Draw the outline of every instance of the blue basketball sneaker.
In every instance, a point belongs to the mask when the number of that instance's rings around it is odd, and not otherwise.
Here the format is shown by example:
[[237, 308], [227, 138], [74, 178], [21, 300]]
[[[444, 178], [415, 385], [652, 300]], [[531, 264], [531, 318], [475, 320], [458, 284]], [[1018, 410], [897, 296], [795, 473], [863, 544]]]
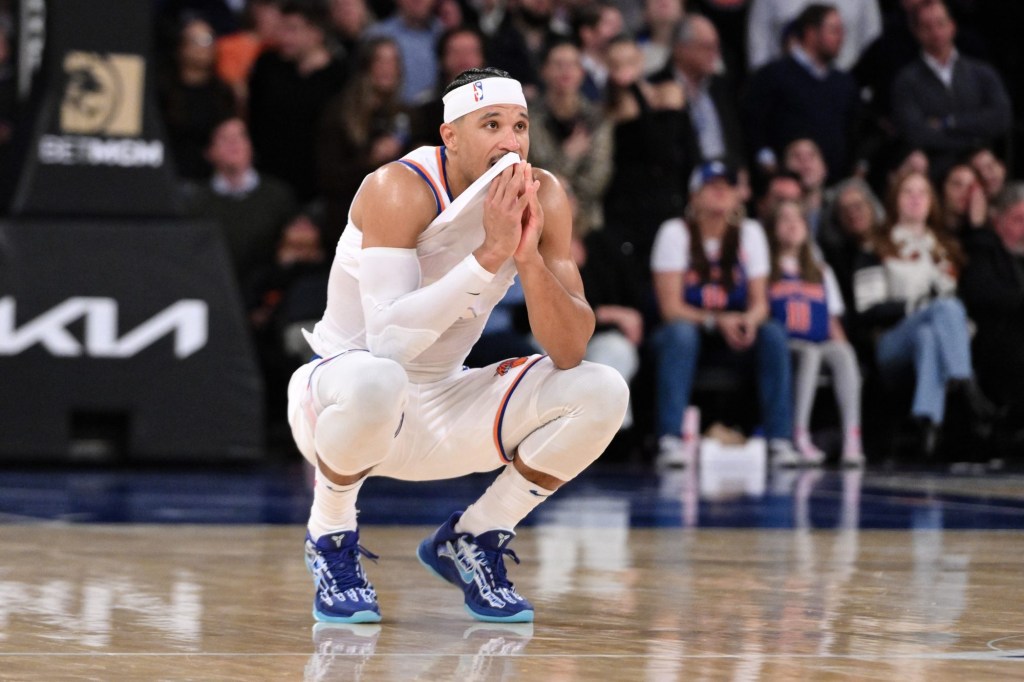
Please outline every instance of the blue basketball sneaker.
[[314, 619], [323, 622], [348, 623], [375, 623], [381, 621], [381, 617], [376, 594], [360, 563], [360, 554], [375, 561], [379, 557], [358, 544], [359, 536], [357, 529], [323, 535], [315, 543], [307, 532], [305, 544], [305, 562], [314, 578], [316, 589], [313, 610]]
[[512, 531], [500, 530], [489, 531], [476, 537], [455, 531], [455, 526], [462, 513], [457, 511], [436, 531], [419, 545], [417, 555], [421, 563], [438, 576], [463, 590], [466, 610], [476, 619], [489, 622], [532, 622], [534, 618], [533, 606], [517, 592], [507, 577], [503, 557], [508, 554], [517, 564], [520, 559], [506, 547], [515, 535]]

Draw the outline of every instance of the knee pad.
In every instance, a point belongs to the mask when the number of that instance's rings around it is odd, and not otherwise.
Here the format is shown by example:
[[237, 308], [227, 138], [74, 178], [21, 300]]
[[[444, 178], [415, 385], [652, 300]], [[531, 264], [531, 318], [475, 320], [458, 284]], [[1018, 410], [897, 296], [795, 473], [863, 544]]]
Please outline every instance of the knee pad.
[[364, 352], [340, 357], [317, 368], [313, 374], [314, 394], [321, 409], [334, 405], [357, 410], [372, 420], [378, 416], [400, 412], [407, 395], [408, 377], [401, 365], [394, 361], [376, 357]]
[[579, 371], [573, 378], [574, 397], [589, 412], [599, 415], [600, 419], [619, 420], [614, 426], [617, 430], [629, 399], [629, 386], [618, 371], [609, 366], [590, 362], [582, 364], [570, 371]]
[[536, 437], [538, 441], [518, 450], [525, 464], [532, 468], [565, 481], [573, 479], [600, 455], [620, 427], [626, 412], [629, 398], [628, 385], [618, 372], [608, 366], [585, 362], [575, 368], [553, 373], [536, 399], [539, 415], [556, 415], [527, 439], [526, 443]]
[[316, 466], [316, 453], [313, 429], [313, 425], [307, 417], [303, 405], [309, 378], [316, 363], [309, 363], [296, 369], [289, 381], [287, 392], [287, 418], [296, 447], [307, 461], [312, 465]]
[[314, 434], [315, 452], [331, 470], [341, 475], [352, 475], [367, 469], [384, 460], [390, 450], [406, 404], [408, 380], [404, 369], [396, 362], [361, 352], [340, 357], [323, 364], [314, 371], [312, 378], [316, 416]]

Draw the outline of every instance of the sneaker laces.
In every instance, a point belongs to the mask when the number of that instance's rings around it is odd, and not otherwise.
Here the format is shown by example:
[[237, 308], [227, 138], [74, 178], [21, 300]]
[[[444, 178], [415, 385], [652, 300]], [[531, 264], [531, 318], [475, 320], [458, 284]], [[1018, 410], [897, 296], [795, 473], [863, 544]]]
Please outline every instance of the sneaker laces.
[[521, 563], [514, 551], [507, 548], [485, 549], [471, 539], [467, 539], [466, 543], [471, 550], [468, 554], [469, 563], [476, 569], [482, 568], [494, 587], [514, 589], [513, 584], [508, 579], [503, 557], [508, 554], [517, 565]]
[[370, 588], [359, 559], [360, 555], [364, 556], [376, 563], [380, 556], [371, 552], [361, 545], [358, 544], [352, 547], [336, 552], [319, 552], [324, 562], [324, 575], [332, 582], [332, 588], [342, 592], [355, 588]]

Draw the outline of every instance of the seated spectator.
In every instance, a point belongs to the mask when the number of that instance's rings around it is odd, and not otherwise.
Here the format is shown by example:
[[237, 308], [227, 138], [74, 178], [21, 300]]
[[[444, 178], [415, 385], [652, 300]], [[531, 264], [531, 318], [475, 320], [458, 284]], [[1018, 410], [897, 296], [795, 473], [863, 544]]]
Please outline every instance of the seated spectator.
[[682, 416], [690, 400], [699, 357], [718, 354], [727, 360], [752, 357], [756, 364], [760, 408], [773, 465], [797, 465], [802, 459], [792, 444], [792, 398], [789, 354], [785, 330], [769, 316], [766, 283], [770, 268], [768, 245], [763, 230], [756, 221], [745, 219], [735, 185], [736, 178], [719, 161], [702, 164], [685, 219], [667, 220], [658, 231], [651, 258], [655, 290], [663, 324], [654, 335], [653, 344], [657, 360], [657, 433], [659, 437], [659, 465], [684, 466], [695, 454], [684, 449], [681, 433]]
[[366, 0], [330, 0], [329, 11], [329, 43], [343, 62], [350, 63], [350, 58], [354, 57], [358, 50], [359, 43], [364, 40], [367, 29], [375, 23], [375, 17], [368, 7]]
[[370, 38], [361, 46], [357, 58], [357, 69], [347, 87], [328, 103], [318, 129], [316, 155], [320, 191], [327, 200], [325, 242], [333, 246], [345, 228], [349, 206], [363, 179], [376, 168], [400, 157], [406, 152], [410, 137], [410, 114], [401, 102], [402, 64], [397, 44], [389, 37]]
[[931, 175], [930, 171], [931, 167], [928, 156], [920, 149], [915, 148], [905, 152], [902, 156], [897, 157], [898, 163], [889, 171], [884, 187], [885, 193], [889, 190], [897, 180], [912, 172], [920, 173], [930, 177]]
[[282, 230], [271, 260], [253, 273], [245, 285], [244, 294], [247, 317], [265, 384], [268, 418], [271, 423], [280, 423], [285, 414], [288, 380], [295, 369], [309, 358], [308, 344], [302, 339], [301, 326], [315, 319], [326, 304], [326, 285], [330, 263], [326, 260], [319, 224], [320, 212], [318, 208], [310, 207], [291, 217]]
[[687, 13], [703, 15], [714, 24], [720, 36], [723, 67], [737, 83], [744, 83], [748, 74], [747, 51], [747, 28], [750, 5], [749, 0], [686, 0]]
[[829, 367], [842, 422], [844, 437], [841, 461], [844, 466], [858, 467], [864, 464], [860, 428], [861, 376], [856, 355], [846, 336], [841, 320], [845, 310], [842, 295], [831, 269], [815, 256], [806, 218], [801, 203], [792, 201], [783, 201], [777, 205], [765, 226], [772, 249], [771, 273], [769, 279], [769, 298], [772, 317], [786, 329], [795, 363], [794, 389], [795, 407], [794, 442], [804, 464], [817, 465], [824, 461], [825, 455], [811, 440], [810, 419], [822, 361]]
[[977, 146], [989, 145], [1009, 132], [1012, 116], [1009, 97], [998, 73], [985, 62], [959, 54], [954, 44], [956, 26], [943, 0], [934, 0], [919, 7], [913, 16], [912, 29], [922, 49], [921, 56], [902, 69], [893, 83], [892, 102], [895, 121], [903, 139], [913, 147], [922, 149], [930, 158], [933, 179], [939, 180], [961, 155]]
[[530, 103], [530, 161], [539, 167], [572, 179], [581, 213], [590, 225], [604, 224], [602, 202], [612, 171], [612, 126], [605, 120], [601, 109], [591, 104], [582, 94], [580, 89], [584, 76], [579, 49], [566, 40], [551, 46], [545, 56], [541, 73], [544, 86], [543, 96]]
[[367, 28], [366, 37], [389, 37], [399, 46], [404, 77], [401, 100], [407, 107], [413, 107], [422, 103], [430, 97], [437, 86], [438, 69], [436, 51], [436, 44], [445, 27], [435, 13], [435, 2], [431, 0], [395, 0], [395, 14]]
[[[182, 16], [201, 16], [217, 35], [225, 35], [238, 30], [240, 26], [242, 5], [238, 0], [161, 0], [156, 4], [157, 8], [156, 17], [158, 33], [161, 37], [176, 32]], [[176, 34], [171, 41], [176, 41]]]
[[643, 55], [643, 74], [650, 75], [664, 68], [670, 59], [677, 33], [677, 29], [685, 14], [684, 0], [644, 0], [644, 23], [636, 35], [636, 41]]
[[981, 181], [973, 168], [964, 162], [950, 167], [942, 183], [942, 205], [947, 231], [962, 238], [965, 232], [984, 226], [988, 219], [988, 202]]
[[540, 73], [544, 56], [549, 45], [567, 38], [564, 32], [556, 31], [551, 0], [520, 0], [515, 3], [509, 3], [502, 23], [493, 34], [487, 44], [487, 65], [504, 70], [521, 83], [528, 102], [534, 99], [539, 95], [541, 82]]
[[281, 7], [282, 20], [277, 51], [265, 51], [257, 61], [250, 76], [249, 89], [250, 102], [249, 121], [258, 165], [260, 169], [288, 183], [300, 201], [310, 201], [317, 193], [315, 150], [317, 126], [327, 102], [342, 89], [346, 78], [346, 67], [325, 47], [326, 12], [319, 4], [295, 0], [283, 0]]
[[743, 137], [736, 98], [736, 85], [721, 70], [722, 57], [718, 33], [713, 24], [707, 19], [698, 15], [688, 15], [679, 26], [675, 36], [670, 60], [663, 69], [651, 76], [651, 81], [656, 83], [674, 80], [683, 88], [691, 123], [698, 140], [701, 160], [722, 160], [732, 167], [740, 168], [746, 175], [746, 163]]
[[822, 234], [826, 239], [819, 240], [825, 260], [832, 268], [842, 293], [847, 313], [845, 319], [846, 331], [859, 355], [865, 357], [865, 342], [855, 325], [855, 316], [851, 315], [855, 308], [853, 289], [853, 271], [865, 252], [869, 250], [877, 232], [881, 229], [885, 216], [884, 208], [867, 183], [859, 178], [851, 178], [838, 184], [834, 189], [834, 200], [831, 204], [827, 222]]
[[[871, 159], [870, 169], [872, 186], [880, 187], [884, 181], [884, 172], [899, 162], [894, 162], [894, 153], [900, 152], [898, 131], [893, 116], [892, 98], [893, 82], [903, 68], [920, 58], [921, 48], [911, 29], [913, 18], [921, 7], [933, 0], [899, 0], [899, 2], [889, 2], [890, 7], [883, 19], [883, 30], [881, 35], [863, 51], [852, 72], [861, 90], [866, 120], [861, 132], [864, 146], [870, 149]], [[956, 43], [959, 49], [973, 56], [983, 55], [989, 49], [974, 31], [957, 32]], [[1004, 14], [1007, 4], [1003, 3], [993, 12]]]
[[479, 25], [479, 16], [473, 7], [461, 0], [438, 0], [436, 6], [435, 11], [440, 21], [444, 31], [452, 30], [459, 27], [469, 25]]
[[786, 200], [795, 201], [802, 204], [804, 199], [803, 179], [795, 172], [787, 170], [782, 170], [769, 177], [763, 193], [757, 200], [756, 209], [756, 217], [765, 225], [779, 203]]
[[280, 4], [281, 0], [250, 0], [246, 6], [242, 30], [218, 37], [216, 41], [217, 60], [216, 65], [217, 74], [233, 91], [239, 112], [248, 111], [248, 80], [255, 62], [264, 51], [276, 49], [281, 22]]
[[800, 138], [791, 142], [785, 147], [783, 157], [783, 166], [785, 170], [795, 173], [800, 177], [803, 193], [803, 202], [813, 241], [817, 240], [825, 202], [825, 183], [828, 176], [828, 170], [820, 148], [814, 141], [808, 138]]
[[810, 4], [799, 15], [794, 24], [795, 43], [789, 54], [769, 63], [750, 77], [745, 100], [745, 130], [750, 150], [763, 173], [770, 174], [776, 170], [785, 147], [796, 139], [809, 138], [818, 145], [829, 173], [828, 182], [835, 182], [851, 171], [858, 155], [856, 132], [859, 124], [859, 93], [853, 77], [833, 65], [843, 41], [843, 23], [836, 9], [830, 5]]
[[257, 172], [252, 165], [253, 150], [245, 123], [241, 118], [231, 117], [222, 122], [213, 129], [205, 154], [214, 169], [213, 179], [191, 191], [188, 200], [192, 214], [214, 220], [219, 224], [234, 268], [236, 280], [241, 288], [257, 272], [272, 262], [282, 227], [295, 210], [294, 196], [286, 184], [270, 176]]
[[684, 90], [672, 79], [653, 84], [642, 77], [642, 56], [634, 41], [625, 38], [614, 41], [609, 49], [609, 83], [606, 115], [613, 127], [613, 174], [604, 195], [605, 228], [632, 263], [638, 288], [644, 293], [650, 290], [650, 255], [655, 233], [663, 221], [683, 214], [691, 173], [699, 158], [697, 143], [685, 106]]
[[920, 451], [926, 456], [934, 455], [945, 414], [947, 389], [962, 393], [975, 418], [991, 420], [996, 411], [976, 383], [971, 360], [968, 324], [963, 304], [954, 296], [963, 256], [959, 244], [946, 230], [942, 221], [939, 204], [928, 178], [921, 173], [911, 173], [896, 182], [890, 192], [885, 227], [873, 240], [872, 251], [862, 255], [853, 277], [856, 309], [860, 324], [872, 330], [876, 339], [875, 358], [884, 378], [891, 380], [912, 369], [914, 374], [914, 395], [911, 413], [920, 430]]
[[476, 21], [472, 24], [479, 29], [489, 40], [495, 36], [505, 20], [508, 9], [508, 3], [488, 0], [470, 0], [468, 6], [476, 15]]
[[983, 147], [973, 152], [968, 161], [980, 178], [987, 198], [991, 201], [1000, 194], [1005, 184], [1007, 173], [1005, 164], [989, 149]]
[[[813, 0], [750, 0], [750, 9], [748, 17], [747, 46], [749, 67], [752, 72], [782, 55], [781, 46], [785, 30]], [[845, 70], [851, 69], [862, 51], [881, 33], [882, 25], [878, 0], [859, 0], [855, 2], [836, 2], [846, 36], [836, 59], [838, 67]]]
[[1009, 407], [1006, 423], [1015, 425], [1019, 430], [1024, 422], [1024, 183], [1012, 182], [1006, 186], [993, 203], [993, 217], [994, 229], [984, 228], [970, 232], [965, 239], [968, 262], [960, 282], [960, 294], [977, 329], [973, 344], [973, 352], [980, 384], [999, 404]]
[[919, 7], [930, 0], [900, 0], [897, 7], [890, 9], [883, 18], [883, 26], [880, 35], [861, 52], [851, 72], [861, 87], [866, 106], [866, 113], [885, 134], [885, 138], [891, 138], [893, 127], [891, 116], [891, 96], [893, 80], [897, 73], [919, 56], [920, 48], [910, 27], [913, 15]]
[[[292, 216], [283, 227], [277, 244], [273, 261], [253, 273], [245, 292], [248, 317], [251, 327], [258, 333], [272, 331], [273, 344], [279, 348], [284, 348], [282, 335], [286, 330], [286, 322], [316, 320], [315, 315], [305, 316], [298, 309], [293, 309], [295, 302], [288, 300], [288, 292], [296, 281], [312, 274], [325, 275], [325, 250], [320, 238], [321, 230], [322, 210], [315, 203]], [[304, 344], [303, 356], [293, 358], [300, 361], [308, 355], [308, 344]]]
[[621, 11], [609, 0], [596, 0], [577, 7], [572, 11], [571, 22], [576, 44], [580, 47], [581, 61], [585, 76], [581, 86], [582, 94], [592, 102], [604, 102], [608, 74], [607, 54], [609, 45], [612, 40], [623, 33], [624, 24]]
[[204, 180], [210, 177], [211, 168], [204, 156], [203, 150], [213, 128], [218, 122], [235, 113], [235, 103], [232, 91], [215, 73], [215, 34], [207, 21], [191, 15], [182, 22], [172, 70], [164, 74], [159, 83], [159, 99], [169, 145], [179, 177], [191, 180]]
[[467, 25], [453, 29], [447, 30], [439, 39], [437, 49], [440, 72], [438, 80], [439, 85], [433, 97], [415, 109], [412, 116], [412, 136], [410, 147], [427, 146], [439, 146], [443, 144], [439, 130], [443, 117], [443, 89], [465, 70], [484, 67], [484, 37], [478, 30]]

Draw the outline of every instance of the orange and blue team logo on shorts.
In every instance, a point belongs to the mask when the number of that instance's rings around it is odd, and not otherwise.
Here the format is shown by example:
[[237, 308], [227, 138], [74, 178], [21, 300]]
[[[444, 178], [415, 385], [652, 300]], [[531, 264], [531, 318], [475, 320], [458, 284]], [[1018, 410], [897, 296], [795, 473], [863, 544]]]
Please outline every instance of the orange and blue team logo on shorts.
[[493, 428], [493, 438], [496, 449], [502, 461], [506, 463], [511, 462], [514, 456], [506, 451], [501, 437], [503, 421], [511, 396], [530, 369], [548, 356], [542, 355], [533, 357], [533, 359], [528, 365], [529, 357], [523, 357], [506, 360], [499, 364], [495, 372], [495, 376], [505, 376], [513, 368], [523, 366], [522, 369], [507, 388], [496, 413]]
[[512, 369], [522, 365], [528, 361], [529, 357], [520, 357], [518, 358], [508, 359], [499, 364], [495, 371], [495, 376], [504, 376]]
[[474, 101], [478, 102], [483, 100], [484, 96], [484, 89], [483, 81], [476, 81], [473, 85], [474, 97]]

